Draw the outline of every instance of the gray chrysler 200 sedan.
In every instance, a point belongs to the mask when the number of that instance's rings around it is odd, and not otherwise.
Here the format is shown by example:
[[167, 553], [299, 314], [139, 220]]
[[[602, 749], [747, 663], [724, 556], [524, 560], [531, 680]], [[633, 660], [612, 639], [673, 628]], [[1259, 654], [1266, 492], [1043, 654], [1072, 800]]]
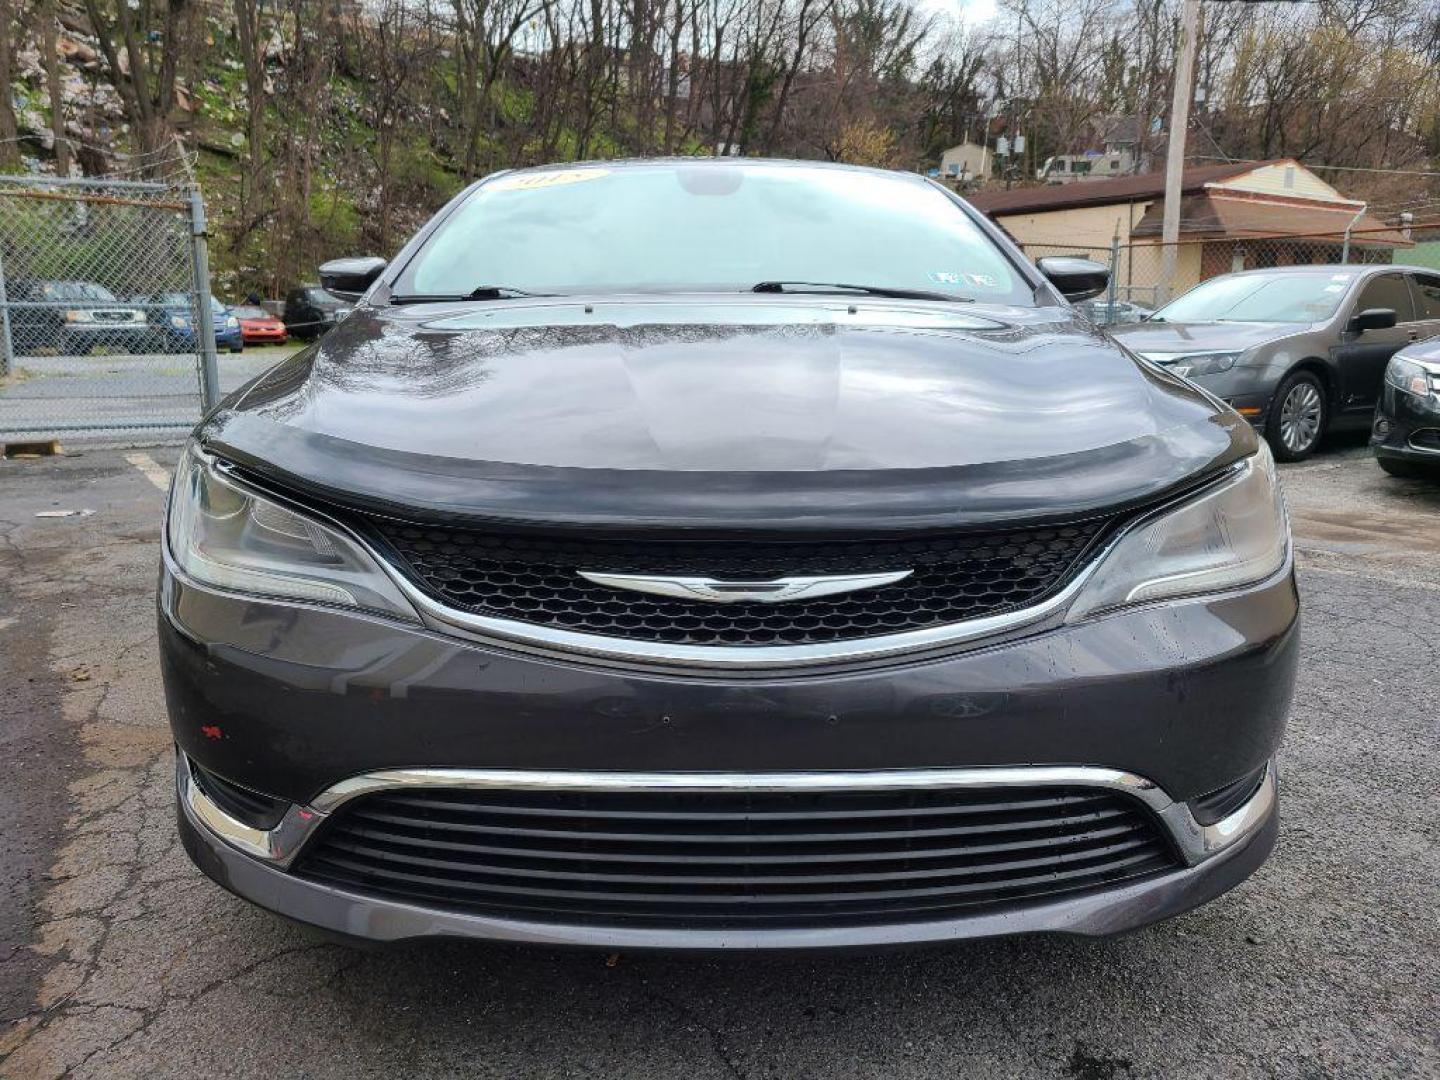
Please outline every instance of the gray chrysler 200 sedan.
[[243, 898], [341, 935], [383, 940], [442, 935], [628, 949], [856, 947], [1041, 931], [1103, 936], [1186, 911], [1238, 884], [1267, 858], [1277, 831], [1276, 755], [1291, 698], [1299, 632], [1287, 519], [1268, 450], [1241, 416], [1190, 382], [1121, 350], [1067, 306], [1103, 288], [1104, 268], [1070, 259], [1031, 264], [952, 193], [919, 177], [852, 168], [743, 160], [584, 165], [497, 174], [457, 196], [392, 261], [345, 260], [322, 269], [328, 289], [364, 297], [335, 331], [227, 398], [198, 428], [176, 473], [165, 532], [159, 623], [184, 845], [204, 872]]
[[1111, 328], [1116, 338], [1143, 356], [1188, 377], [1227, 402], [1264, 432], [1277, 458], [1294, 462], [1311, 454], [1328, 429], [1365, 429], [1370, 426], [1390, 357], [1411, 342], [1440, 334], [1440, 274], [1426, 269], [1383, 265], [1316, 265], [1240, 272], [1208, 280], [1154, 313], [1147, 322]]

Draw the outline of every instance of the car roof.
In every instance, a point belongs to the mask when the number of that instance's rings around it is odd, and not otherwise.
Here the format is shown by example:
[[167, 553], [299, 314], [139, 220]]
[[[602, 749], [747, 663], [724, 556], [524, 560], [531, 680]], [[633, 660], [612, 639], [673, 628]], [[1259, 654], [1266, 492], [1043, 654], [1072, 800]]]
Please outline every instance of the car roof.
[[1440, 274], [1440, 270], [1433, 267], [1403, 264], [1380, 264], [1376, 263], [1354, 264], [1336, 263], [1338, 264], [1305, 264], [1256, 268], [1231, 272], [1221, 276], [1254, 276], [1281, 273], [1306, 273], [1325, 274], [1348, 273], [1366, 275], [1387, 272], [1402, 272]]

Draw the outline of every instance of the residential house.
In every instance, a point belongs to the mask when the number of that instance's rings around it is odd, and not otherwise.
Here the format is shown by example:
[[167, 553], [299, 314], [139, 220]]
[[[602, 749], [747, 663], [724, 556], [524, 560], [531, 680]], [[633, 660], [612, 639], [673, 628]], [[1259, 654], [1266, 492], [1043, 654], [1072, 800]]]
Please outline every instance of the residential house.
[[1392, 262], [1396, 248], [1409, 248], [1413, 243], [1402, 233], [1365, 213], [1365, 204], [1347, 197], [1291, 158], [1270, 161], [1194, 166], [1182, 171], [1180, 242], [1176, 250], [1176, 272], [1169, 281], [1161, 281], [1161, 234], [1164, 203], [1164, 173], [1156, 172], [1078, 184], [980, 192], [968, 197], [971, 203], [994, 220], [1034, 258], [1049, 254], [1087, 255], [1109, 262], [1111, 244], [1120, 245], [1116, 278], [1121, 298], [1156, 304], [1210, 277], [1235, 270], [1265, 266], [1340, 262], [1349, 230], [1348, 258], [1354, 262]]
[[940, 167], [940, 177], [945, 180], [960, 181], [988, 176], [991, 157], [986, 147], [968, 141], [943, 151]]

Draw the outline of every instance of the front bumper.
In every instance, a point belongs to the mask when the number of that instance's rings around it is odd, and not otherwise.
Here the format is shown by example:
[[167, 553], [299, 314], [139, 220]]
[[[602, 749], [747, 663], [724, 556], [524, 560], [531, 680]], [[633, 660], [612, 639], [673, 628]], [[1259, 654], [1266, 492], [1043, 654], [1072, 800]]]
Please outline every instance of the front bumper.
[[[1138, 608], [1009, 640], [876, 665], [772, 674], [668, 674], [464, 641], [416, 625], [340, 610], [225, 595], [184, 580], [166, 566], [159, 591], [162, 666], [172, 727], [180, 750], [181, 828], [194, 861], [223, 886], [266, 907], [343, 934], [386, 940], [436, 934], [623, 948], [779, 948], [883, 945], [1045, 930], [1082, 934], [1113, 933], [1178, 913], [1229, 889], [1263, 862], [1275, 837], [1273, 773], [1242, 808], [1210, 832], [1196, 825], [1186, 803], [1267, 766], [1280, 742], [1293, 684], [1298, 643], [1298, 601], [1290, 567], [1266, 583], [1227, 594]], [[285, 868], [336, 798], [376, 774], [501, 771], [513, 776], [585, 772], [766, 778], [784, 773], [909, 776], [926, 769], [977, 775], [1028, 770], [1033, 762], [1078, 763], [1083, 773], [1132, 776], [1184, 855], [1184, 868], [1106, 891], [948, 921], [782, 930], [675, 930], [542, 924], [436, 910], [352, 893], [292, 876]], [[190, 759], [221, 778], [294, 804], [277, 829], [242, 831], [197, 797], [186, 772]]]
[[109, 323], [65, 323], [61, 330], [62, 340], [70, 345], [84, 347], [104, 347], [140, 349], [149, 342], [151, 334], [147, 324], [131, 322]]
[[1377, 458], [1400, 462], [1440, 471], [1440, 396], [1433, 394], [1425, 398], [1402, 391], [1386, 382], [1383, 387], [1375, 416], [1370, 443]]
[[[677, 929], [536, 922], [434, 909], [392, 899], [363, 895], [293, 876], [285, 870], [303, 843], [324, 823], [325, 811], [296, 805], [272, 831], [255, 830], [229, 816], [195, 783], [187, 757], [178, 753], [176, 773], [179, 826], [185, 850], [200, 869], [230, 892], [268, 909], [347, 938], [387, 942], [430, 936], [626, 950], [779, 950], [887, 947], [1041, 932], [1107, 937], [1186, 912], [1233, 888], [1263, 864], [1273, 848], [1278, 829], [1277, 783], [1273, 764], [1267, 766], [1259, 786], [1244, 804], [1213, 826], [1200, 826], [1187, 808], [1138, 778], [1112, 773], [1154, 809], [1183, 850], [1187, 866], [1160, 876], [1069, 898], [936, 921], [771, 929]], [[365, 783], [348, 789], [343, 784], [320, 801], [335, 807]], [[1107, 770], [1065, 770], [1074, 775], [1089, 772], [1098, 780]], [[1018, 780], [1046, 770], [1012, 770]], [[417, 778], [396, 782], [414, 788]]]

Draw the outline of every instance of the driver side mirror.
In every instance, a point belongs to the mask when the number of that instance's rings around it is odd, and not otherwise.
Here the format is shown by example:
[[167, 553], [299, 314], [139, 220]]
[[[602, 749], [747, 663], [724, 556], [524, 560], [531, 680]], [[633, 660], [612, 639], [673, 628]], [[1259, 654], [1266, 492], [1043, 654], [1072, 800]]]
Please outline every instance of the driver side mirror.
[[1397, 324], [1397, 314], [1395, 310], [1387, 308], [1369, 308], [1355, 314], [1350, 321], [1349, 329], [1357, 333], [1363, 333], [1370, 330], [1385, 329], [1393, 327]]
[[338, 298], [353, 302], [359, 300], [388, 265], [386, 259], [371, 256], [343, 258], [327, 261], [318, 268], [322, 288]]
[[1074, 303], [1098, 296], [1108, 288], [1111, 270], [1103, 264], [1084, 258], [1055, 256], [1042, 258], [1036, 264], [1041, 272], [1069, 302]]

